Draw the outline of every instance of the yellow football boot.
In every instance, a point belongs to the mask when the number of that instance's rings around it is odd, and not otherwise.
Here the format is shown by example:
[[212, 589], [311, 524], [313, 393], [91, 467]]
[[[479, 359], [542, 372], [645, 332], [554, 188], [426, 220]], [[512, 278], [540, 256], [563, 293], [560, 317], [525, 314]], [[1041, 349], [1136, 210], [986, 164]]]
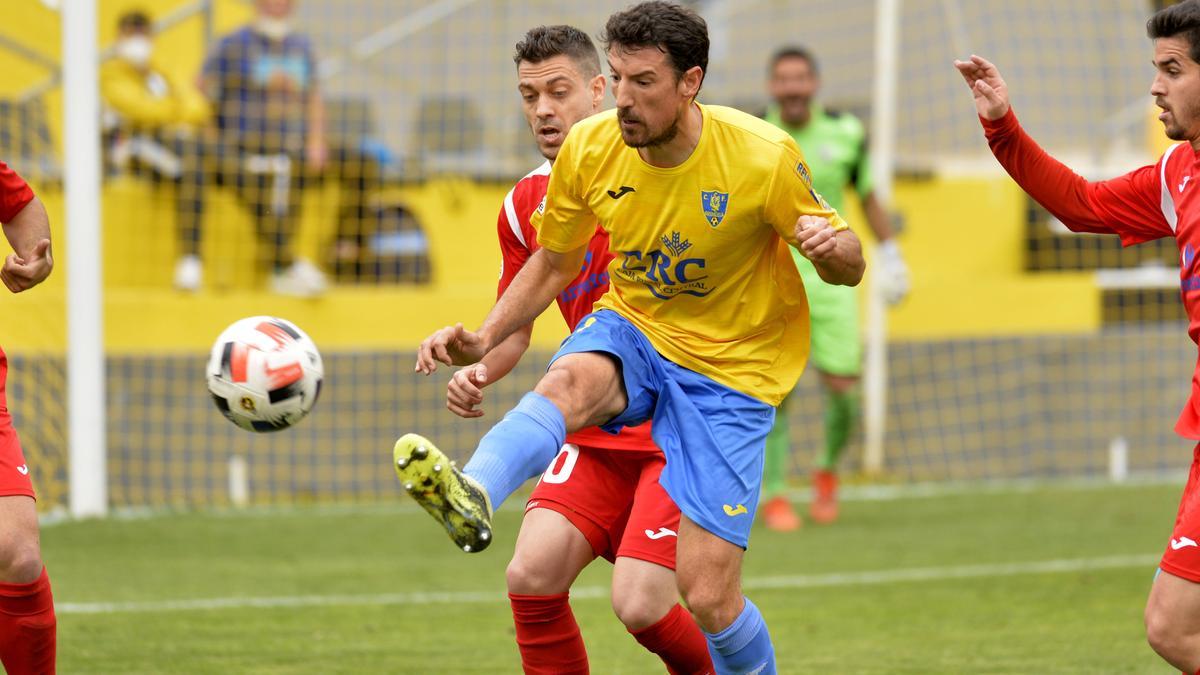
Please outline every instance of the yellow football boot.
[[492, 510], [488, 496], [481, 485], [461, 472], [449, 458], [425, 437], [410, 433], [401, 437], [394, 446], [393, 457], [395, 471], [404, 489], [436, 520], [440, 522], [456, 545], [469, 553], [483, 551], [492, 541], [491, 523]]

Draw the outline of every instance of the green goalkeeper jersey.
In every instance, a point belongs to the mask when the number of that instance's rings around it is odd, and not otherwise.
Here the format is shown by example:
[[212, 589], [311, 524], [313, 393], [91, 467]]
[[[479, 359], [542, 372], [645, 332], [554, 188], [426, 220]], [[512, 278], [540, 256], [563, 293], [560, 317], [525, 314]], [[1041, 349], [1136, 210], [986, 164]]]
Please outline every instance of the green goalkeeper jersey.
[[846, 187], [852, 187], [861, 198], [872, 191], [865, 131], [861, 122], [853, 115], [828, 112], [818, 105], [812, 106], [809, 123], [801, 128], [790, 127], [781, 120], [778, 107], [773, 105], [766, 112], [764, 119], [790, 134], [801, 149], [811, 172], [814, 189], [837, 211], [842, 212]]
[[[854, 115], [829, 113], [819, 106], [813, 106], [809, 123], [802, 128], [792, 128], [782, 122], [777, 107], [771, 106], [763, 118], [790, 134], [799, 146], [810, 169], [813, 187], [836, 210], [842, 210], [847, 187], [853, 188], [861, 198], [872, 191], [864, 127]], [[793, 247], [791, 252], [804, 283], [810, 311], [810, 362], [820, 370], [833, 375], [856, 376], [861, 372], [862, 353], [857, 288], [828, 284], [822, 280], [811, 262]]]

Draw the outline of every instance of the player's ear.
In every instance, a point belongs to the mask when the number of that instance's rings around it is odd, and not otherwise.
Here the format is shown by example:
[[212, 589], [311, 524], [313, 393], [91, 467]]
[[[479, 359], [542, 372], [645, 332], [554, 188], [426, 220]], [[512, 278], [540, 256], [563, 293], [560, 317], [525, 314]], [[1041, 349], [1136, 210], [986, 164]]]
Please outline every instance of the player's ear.
[[593, 101], [593, 110], [599, 110], [603, 103], [607, 82], [605, 75], [597, 75], [591, 80], [590, 85]]
[[699, 66], [693, 66], [683, 73], [680, 79], [681, 92], [685, 98], [693, 98], [697, 95], [704, 76], [704, 70]]

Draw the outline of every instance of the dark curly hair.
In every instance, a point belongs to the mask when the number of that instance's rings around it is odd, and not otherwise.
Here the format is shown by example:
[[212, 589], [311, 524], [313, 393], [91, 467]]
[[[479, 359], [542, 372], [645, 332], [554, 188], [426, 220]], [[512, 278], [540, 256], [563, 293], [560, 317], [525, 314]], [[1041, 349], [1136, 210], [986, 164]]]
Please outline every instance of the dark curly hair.
[[653, 47], [666, 54], [676, 72], [677, 79], [690, 69], [699, 66], [706, 74], [710, 42], [705, 21], [692, 9], [674, 3], [654, 0], [635, 5], [610, 16], [601, 37], [606, 49], [632, 50]]

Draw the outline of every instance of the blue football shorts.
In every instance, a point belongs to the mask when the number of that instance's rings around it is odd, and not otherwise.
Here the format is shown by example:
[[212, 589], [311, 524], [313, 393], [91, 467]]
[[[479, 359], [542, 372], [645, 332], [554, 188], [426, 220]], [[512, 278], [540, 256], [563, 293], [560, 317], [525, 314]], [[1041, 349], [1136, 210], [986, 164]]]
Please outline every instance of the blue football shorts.
[[765, 439], [774, 422], [774, 407], [668, 360], [657, 352], [643, 333], [617, 312], [599, 309], [583, 319], [554, 356], [554, 361], [567, 354], [595, 352], [609, 355], [619, 362], [628, 398], [626, 410], [600, 428], [616, 434], [621, 428], [652, 420], [652, 437], [667, 459], [659, 481], [684, 515], [710, 532], [743, 548], [747, 546], [761, 487]]

